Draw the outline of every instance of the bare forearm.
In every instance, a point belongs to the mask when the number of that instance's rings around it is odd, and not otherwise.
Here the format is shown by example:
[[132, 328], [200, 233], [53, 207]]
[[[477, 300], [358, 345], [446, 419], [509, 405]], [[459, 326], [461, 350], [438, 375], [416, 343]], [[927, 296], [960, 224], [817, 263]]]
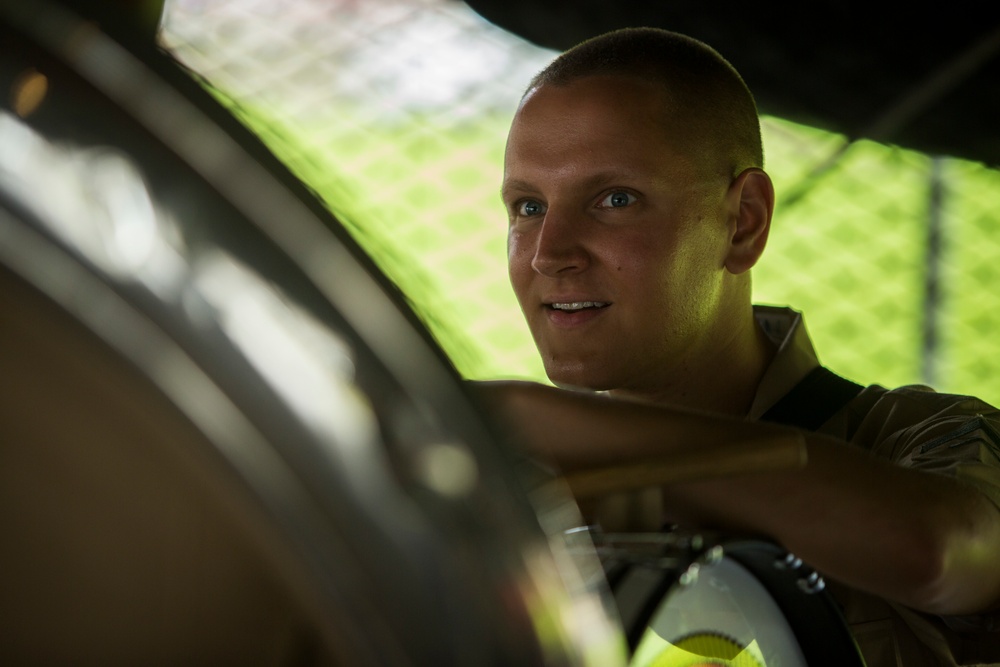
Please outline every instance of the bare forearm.
[[1000, 526], [996, 509], [981, 494], [950, 478], [899, 468], [846, 445], [807, 435], [808, 464], [800, 470], [770, 472], [667, 486], [663, 488], [664, 506], [675, 519], [757, 532], [770, 536], [827, 575], [855, 587], [924, 611], [945, 614], [969, 613], [997, 606], [1000, 589], [1000, 571], [996, 555], [1000, 546]]
[[701, 450], [707, 452], [713, 446], [737, 446], [741, 444], [793, 437], [799, 438], [798, 432], [785, 427], [761, 423], [751, 424], [741, 420], [614, 399], [590, 393], [566, 391], [528, 382], [477, 383], [480, 393], [502, 418], [506, 426], [516, 435], [527, 453], [555, 464], [563, 474]]

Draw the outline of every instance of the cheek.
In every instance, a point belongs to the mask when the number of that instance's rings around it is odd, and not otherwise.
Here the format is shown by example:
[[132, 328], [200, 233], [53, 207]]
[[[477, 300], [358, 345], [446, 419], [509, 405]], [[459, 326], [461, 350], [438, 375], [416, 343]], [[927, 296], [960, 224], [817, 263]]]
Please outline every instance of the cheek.
[[512, 264], [521, 251], [521, 235], [513, 230], [509, 230], [507, 236], [507, 251], [508, 263]]
[[630, 238], [619, 238], [604, 244], [600, 252], [604, 257], [605, 265], [611, 267], [619, 279], [631, 285], [633, 289], [642, 291], [659, 290], [664, 283], [671, 282], [679, 271], [677, 251], [673, 243], [668, 238], [643, 234]]
[[530, 276], [532, 255], [527, 251], [528, 245], [522, 235], [514, 233], [509, 233], [507, 243], [507, 259], [509, 280], [516, 294], [520, 298], [521, 292]]
[[672, 236], [645, 237], [627, 249], [621, 248], [614, 264], [616, 279], [631, 296], [630, 300], [637, 306], [634, 316], [648, 322], [653, 319], [657, 324], [654, 328], [661, 328], [662, 322], [690, 318], [692, 308], [700, 307], [695, 303], [707, 297], [704, 293], [705, 260], [701, 250], [695, 251]]

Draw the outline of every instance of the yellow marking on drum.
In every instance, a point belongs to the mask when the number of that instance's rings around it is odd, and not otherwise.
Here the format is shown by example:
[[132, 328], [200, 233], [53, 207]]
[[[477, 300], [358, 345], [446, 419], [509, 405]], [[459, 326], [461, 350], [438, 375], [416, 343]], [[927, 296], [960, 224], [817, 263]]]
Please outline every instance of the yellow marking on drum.
[[761, 654], [754, 640], [747, 647], [742, 647], [735, 641], [722, 635], [709, 633], [697, 633], [671, 643], [661, 639], [653, 646], [645, 639], [638, 648], [631, 662], [631, 667], [767, 667], [756, 656]]

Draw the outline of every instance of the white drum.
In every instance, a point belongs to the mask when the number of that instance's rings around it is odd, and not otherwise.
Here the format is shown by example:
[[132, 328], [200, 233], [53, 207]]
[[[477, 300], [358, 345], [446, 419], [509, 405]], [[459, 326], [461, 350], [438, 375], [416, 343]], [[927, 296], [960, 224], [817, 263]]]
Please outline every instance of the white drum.
[[834, 600], [827, 594], [822, 577], [785, 550], [766, 540], [725, 538], [703, 533], [678, 532], [635, 536], [598, 535], [595, 540], [632, 652], [631, 664], [637, 667], [690, 667], [706, 665], [730, 665], [742, 667], [803, 667], [816, 664], [863, 665], [863, 660]]

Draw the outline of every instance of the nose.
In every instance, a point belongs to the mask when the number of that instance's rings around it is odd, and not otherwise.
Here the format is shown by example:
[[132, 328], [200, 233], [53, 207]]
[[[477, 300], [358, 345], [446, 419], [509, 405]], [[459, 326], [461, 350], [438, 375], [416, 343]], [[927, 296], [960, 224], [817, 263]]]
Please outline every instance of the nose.
[[590, 257], [584, 242], [585, 221], [578, 217], [569, 215], [550, 207], [545, 216], [537, 232], [531, 266], [535, 272], [548, 276], [566, 275], [584, 270], [589, 265]]

